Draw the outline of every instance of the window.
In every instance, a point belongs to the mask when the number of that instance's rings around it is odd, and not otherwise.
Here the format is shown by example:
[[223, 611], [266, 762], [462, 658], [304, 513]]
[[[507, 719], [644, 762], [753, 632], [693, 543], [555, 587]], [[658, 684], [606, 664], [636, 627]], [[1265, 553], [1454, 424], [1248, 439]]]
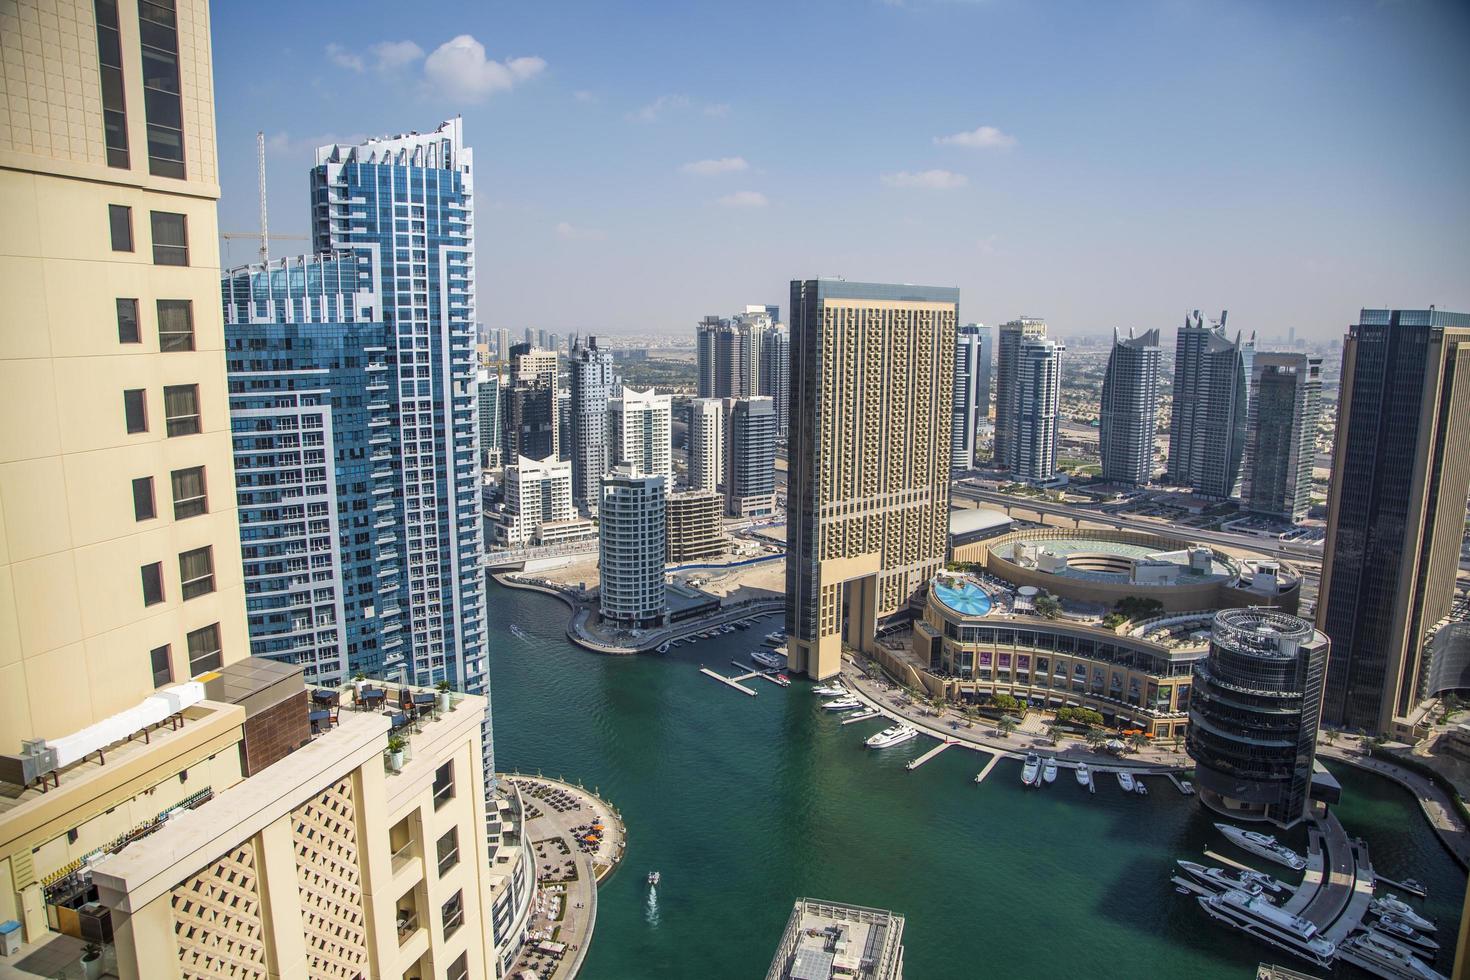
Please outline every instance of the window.
[[208, 546], [179, 554], [179, 562], [182, 597], [186, 601], [215, 591], [214, 572], [212, 558], [212, 546]]
[[164, 391], [166, 422], [166, 432], [169, 437], [196, 434], [201, 431], [197, 385], [165, 386]]
[[204, 514], [208, 512], [205, 476], [205, 468], [201, 466], [171, 472], [171, 481], [175, 519], [180, 520]]
[[171, 659], [171, 649], [169, 644], [150, 650], [150, 656], [153, 682], [156, 689], [172, 682], [173, 678]]
[[451, 761], [439, 767], [436, 771], [433, 786], [433, 795], [434, 805], [436, 810], [445, 803], [454, 798], [454, 787], [453, 762]]
[[194, 326], [192, 316], [192, 300], [164, 300], [157, 300], [158, 331], [160, 351], [195, 351]]
[[462, 952], [449, 968], [446, 974], [446, 980], [467, 980], [469, 974], [468, 967], [468, 956], [467, 952]]
[[450, 899], [443, 904], [442, 909], [443, 934], [446, 940], [452, 936], [464, 922], [464, 914], [462, 898], [462, 891], [457, 891]]
[[154, 264], [163, 265], [185, 266], [189, 265], [187, 217], [182, 214], [150, 211], [151, 220]]
[[152, 476], [132, 479], [132, 485], [133, 501], [136, 521], [148, 520], [157, 517]]
[[124, 390], [126, 432], [131, 433], [148, 432], [146, 405], [146, 392], [141, 389]]
[[115, 302], [118, 328], [118, 338], [120, 343], [141, 343], [141, 338], [138, 317], [138, 301], [134, 298], [117, 298]]
[[143, 594], [145, 606], [150, 606], [165, 601], [164, 591], [162, 565], [159, 561], [141, 567], [141, 574]]
[[218, 668], [222, 662], [219, 634], [219, 625], [216, 623], [191, 632], [187, 636], [190, 670], [193, 676]]
[[139, 0], [139, 17], [149, 164], [149, 170], [152, 175], [183, 179], [185, 175], [180, 94], [179, 50], [174, 0]]
[[451, 869], [459, 863], [457, 828], [452, 828], [437, 840], [437, 851], [438, 873], [441, 878]]
[[97, 27], [97, 40], [107, 166], [128, 169], [130, 164], [119, 30], [116, 0], [94, 0], [94, 10]]
[[109, 204], [109, 216], [111, 240], [111, 247], [113, 251], [134, 252], [131, 213], [131, 208], [123, 205]]

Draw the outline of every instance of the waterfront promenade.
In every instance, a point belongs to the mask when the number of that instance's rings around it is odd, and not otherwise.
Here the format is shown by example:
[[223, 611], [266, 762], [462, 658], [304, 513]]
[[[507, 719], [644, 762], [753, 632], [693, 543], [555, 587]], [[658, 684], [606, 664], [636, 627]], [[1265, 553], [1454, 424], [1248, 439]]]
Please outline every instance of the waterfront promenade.
[[1470, 831], [1445, 791], [1424, 776], [1380, 759], [1364, 755], [1360, 740], [1344, 736], [1352, 745], [1331, 745], [1319, 739], [1317, 750], [1319, 757], [1341, 762], [1383, 775], [1395, 781], [1413, 793], [1425, 817], [1447, 849], [1463, 867], [1470, 868]]

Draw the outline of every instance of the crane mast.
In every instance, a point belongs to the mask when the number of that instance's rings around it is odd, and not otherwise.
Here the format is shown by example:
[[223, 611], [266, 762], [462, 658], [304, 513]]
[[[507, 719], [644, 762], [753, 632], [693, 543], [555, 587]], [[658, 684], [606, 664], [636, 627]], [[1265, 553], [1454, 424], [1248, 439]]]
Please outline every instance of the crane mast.
[[269, 240], [267, 210], [267, 201], [265, 159], [265, 141], [263, 131], [257, 131], [258, 183], [260, 222], [260, 260], [263, 266], [269, 262]]

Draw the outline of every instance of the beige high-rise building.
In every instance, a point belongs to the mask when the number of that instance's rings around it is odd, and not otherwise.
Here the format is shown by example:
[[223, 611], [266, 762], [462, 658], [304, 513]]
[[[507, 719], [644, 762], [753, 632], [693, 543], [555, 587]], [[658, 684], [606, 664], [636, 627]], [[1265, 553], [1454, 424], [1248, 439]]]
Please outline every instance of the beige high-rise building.
[[791, 282], [791, 406], [788, 477], [786, 626], [790, 667], [818, 680], [838, 673], [843, 644], [863, 650], [872, 648], [878, 619], [901, 610], [943, 565], [948, 527], [951, 406], [959, 293], [953, 288], [811, 280]]

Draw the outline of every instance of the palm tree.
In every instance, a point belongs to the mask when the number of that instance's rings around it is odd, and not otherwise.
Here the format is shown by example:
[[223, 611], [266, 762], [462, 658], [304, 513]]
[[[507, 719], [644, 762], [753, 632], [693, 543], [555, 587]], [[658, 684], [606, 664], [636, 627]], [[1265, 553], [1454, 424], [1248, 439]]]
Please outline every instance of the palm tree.
[[1059, 725], [1055, 724], [1050, 724], [1046, 730], [1046, 734], [1053, 746], [1058, 744], [1063, 731]]
[[1095, 749], [1106, 741], [1106, 735], [1100, 727], [1090, 725], [1085, 734], [1085, 739], [1090, 748]]
[[1016, 722], [1010, 715], [1003, 715], [999, 721], [997, 727], [1002, 737], [1009, 737], [1016, 727]]
[[1136, 731], [1129, 736], [1128, 743], [1135, 753], [1148, 744], [1148, 738], [1140, 731]]

